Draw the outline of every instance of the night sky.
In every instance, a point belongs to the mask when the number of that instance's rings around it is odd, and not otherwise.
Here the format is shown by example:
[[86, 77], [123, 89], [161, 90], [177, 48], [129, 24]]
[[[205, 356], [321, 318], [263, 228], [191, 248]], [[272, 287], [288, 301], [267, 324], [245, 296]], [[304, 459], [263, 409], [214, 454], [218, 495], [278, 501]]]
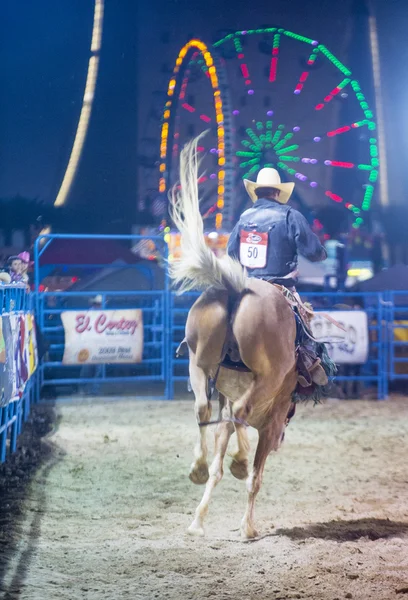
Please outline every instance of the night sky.
[[[240, 29], [267, 24], [277, 24], [321, 40], [341, 58], [348, 53], [342, 42], [351, 1], [335, 2], [306, 2], [282, 0], [267, 4], [263, 1], [235, 2], [209, 0], [205, 3], [182, 0], [143, 0], [137, 8], [138, 0], [105, 0], [105, 23], [99, 76], [91, 123], [78, 175], [69, 202], [73, 204], [85, 204], [103, 211], [113, 207], [118, 214], [132, 214], [137, 204], [138, 145], [154, 91], [164, 86], [168, 76], [160, 72], [163, 63], [173, 63], [177, 50], [191, 34], [207, 38], [222, 28]], [[93, 11], [93, 0], [3, 0], [0, 9], [0, 79], [2, 91], [0, 98], [0, 197], [10, 197], [19, 194], [52, 202], [59, 188], [70, 152], [80, 111], [88, 63]], [[408, 7], [403, 0], [377, 2], [380, 28], [386, 120], [389, 142], [391, 188], [398, 200], [404, 197], [407, 150], [404, 138], [408, 129], [405, 105], [408, 92], [404, 68], [407, 52], [405, 41], [408, 19]], [[163, 32], [169, 32], [169, 41], [163, 45], [159, 38]], [[347, 57], [347, 63], [353, 68], [353, 57]]]

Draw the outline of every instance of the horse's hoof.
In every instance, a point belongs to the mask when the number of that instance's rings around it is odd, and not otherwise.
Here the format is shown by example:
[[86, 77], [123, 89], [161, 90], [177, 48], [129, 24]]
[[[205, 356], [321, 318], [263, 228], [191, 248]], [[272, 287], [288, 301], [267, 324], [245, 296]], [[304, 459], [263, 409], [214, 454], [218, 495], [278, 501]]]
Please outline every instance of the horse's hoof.
[[239, 480], [243, 480], [247, 478], [249, 474], [248, 471], [248, 460], [244, 459], [246, 460], [240, 461], [232, 460], [231, 464], [230, 465], [230, 470], [233, 476]]
[[247, 526], [243, 526], [240, 530], [241, 535], [241, 539], [245, 539], [244, 540], [257, 538], [259, 535], [258, 531], [255, 528]]
[[198, 537], [204, 537], [204, 528], [194, 521], [193, 522], [187, 530], [190, 535]]
[[189, 474], [189, 478], [194, 484], [201, 485], [206, 483], [209, 477], [209, 472], [207, 463], [200, 463], [198, 464], [193, 464], [193, 465]]

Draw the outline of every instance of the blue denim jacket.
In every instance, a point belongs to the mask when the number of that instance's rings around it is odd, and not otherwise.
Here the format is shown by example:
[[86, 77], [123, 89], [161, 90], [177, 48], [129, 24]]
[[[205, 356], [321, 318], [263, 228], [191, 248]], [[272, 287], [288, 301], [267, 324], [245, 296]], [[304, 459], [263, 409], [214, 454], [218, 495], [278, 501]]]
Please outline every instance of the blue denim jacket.
[[268, 233], [267, 259], [265, 268], [248, 268], [248, 276], [263, 278], [277, 278], [284, 277], [296, 269], [298, 261], [298, 253], [314, 263], [326, 259], [326, 252], [318, 238], [312, 231], [305, 217], [295, 209], [272, 200], [264, 199], [258, 199], [252, 207], [243, 213], [230, 235], [227, 250], [229, 255], [240, 260], [240, 240], [242, 231], [255, 231], [259, 233]]

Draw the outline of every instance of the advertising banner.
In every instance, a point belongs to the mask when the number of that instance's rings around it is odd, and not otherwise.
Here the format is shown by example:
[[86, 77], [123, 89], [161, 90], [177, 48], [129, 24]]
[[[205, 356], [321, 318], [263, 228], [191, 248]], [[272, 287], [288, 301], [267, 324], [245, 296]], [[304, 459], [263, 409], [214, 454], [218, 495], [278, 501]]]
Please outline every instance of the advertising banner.
[[65, 335], [65, 346], [63, 358], [63, 364], [75, 365], [113, 363], [119, 364], [124, 363], [138, 363], [142, 361], [143, 347], [143, 318], [141, 309], [125, 309], [119, 310], [66, 311], [61, 314]]
[[364, 364], [368, 358], [369, 345], [368, 324], [367, 314], [364, 311], [356, 310], [350, 311], [334, 311], [325, 313], [332, 317], [344, 327], [346, 331], [343, 331], [326, 319], [317, 311], [312, 321], [311, 326], [314, 337], [318, 340], [325, 342], [332, 360], [337, 364]]

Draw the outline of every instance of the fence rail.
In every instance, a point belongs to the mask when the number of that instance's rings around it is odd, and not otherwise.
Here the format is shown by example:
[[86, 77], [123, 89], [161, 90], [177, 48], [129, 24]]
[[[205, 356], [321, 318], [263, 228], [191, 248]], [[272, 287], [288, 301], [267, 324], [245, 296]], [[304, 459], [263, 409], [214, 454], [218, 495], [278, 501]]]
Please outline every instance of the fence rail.
[[[199, 294], [193, 292], [178, 296], [168, 289], [147, 291], [100, 291], [103, 308], [141, 308], [144, 316], [144, 359], [139, 365], [100, 365], [98, 376], [84, 377], [80, 372], [80, 367], [63, 365], [64, 333], [61, 321], [61, 312], [77, 310], [80, 305], [87, 306], [89, 298], [95, 295], [95, 291], [27, 293], [24, 287], [14, 286], [1, 286], [0, 291], [1, 318], [11, 314], [22, 314], [32, 311], [34, 304], [37, 308], [36, 319], [38, 328], [49, 343], [48, 353], [33, 376], [28, 381], [22, 393], [0, 408], [0, 463], [5, 460], [7, 452], [15, 451], [23, 423], [29, 416], [31, 404], [38, 400], [41, 387], [52, 385], [83, 384], [95, 384], [136, 382], [143, 386], [161, 383], [164, 391], [155, 396], [168, 399], [174, 398], [175, 384], [188, 380], [188, 357], [175, 359], [175, 350], [183, 338], [187, 314]], [[304, 293], [302, 298], [312, 302], [316, 310], [332, 311], [359, 308], [367, 314], [369, 338], [369, 354], [365, 364], [340, 369], [337, 382], [376, 386], [378, 399], [387, 398], [389, 382], [408, 379], [408, 291], [391, 291], [383, 293]]]
[[[167, 255], [167, 246], [162, 237], [83, 235], [58, 235], [48, 234], [38, 238], [35, 245], [36, 301], [37, 318], [44, 336], [49, 344], [48, 355], [41, 365], [39, 376], [41, 385], [86, 384], [100, 384], [122, 382], [139, 382], [142, 395], [146, 395], [146, 386], [163, 385], [154, 396], [169, 399], [174, 397], [176, 383], [188, 381], [188, 357], [175, 358], [175, 350], [183, 338], [187, 313], [199, 294], [189, 293], [178, 297], [171, 289], [168, 274], [165, 270], [161, 289], [155, 289], [152, 278], [150, 291], [105, 291], [101, 290], [40, 293], [39, 289], [42, 257], [55, 240], [74, 240], [115, 241], [126, 244], [153, 239], [165, 262]], [[340, 384], [352, 384], [376, 386], [378, 399], [387, 398], [389, 381], [408, 378], [408, 292], [363, 293], [353, 292], [339, 293], [313, 292], [302, 294], [303, 298], [311, 301], [316, 310], [353, 310], [357, 305], [367, 313], [369, 341], [369, 350], [367, 363], [360, 365], [341, 366], [337, 379]], [[61, 312], [86, 306], [90, 295], [99, 294], [103, 297], [103, 308], [141, 308], [144, 316], [144, 353], [142, 362], [133, 368], [106, 364], [100, 366], [91, 378], [81, 375], [80, 367], [63, 365], [64, 332], [61, 320]], [[102, 268], [112, 268], [108, 264], [98, 266]], [[97, 265], [85, 265], [96, 269]]]
[[[141, 394], [145, 395], [149, 384], [160, 383], [164, 387], [154, 397], [169, 399], [174, 397], [176, 383], [188, 381], [188, 357], [175, 358], [175, 352], [184, 336], [185, 323], [189, 310], [199, 294], [192, 292], [178, 296], [171, 290], [135, 292], [103, 291], [97, 292], [103, 299], [102, 308], [141, 308], [144, 316], [144, 354], [142, 363], [133, 367], [121, 365], [107, 364], [101, 365], [95, 376], [87, 377], [80, 373], [80, 367], [61, 364], [64, 347], [64, 331], [61, 320], [61, 312], [78, 309], [81, 300], [85, 304], [96, 292], [65, 292], [39, 293], [37, 301], [39, 326], [49, 345], [47, 357], [41, 364], [39, 374], [41, 386], [60, 385], [99, 385], [118, 382], [141, 382]], [[369, 342], [368, 360], [363, 364], [341, 366], [335, 381], [342, 384], [351, 383], [376, 386], [378, 399], [387, 398], [389, 381], [408, 379], [408, 292], [364, 293], [309, 292], [301, 295], [304, 300], [311, 301], [317, 311], [353, 310], [357, 306], [367, 314]], [[48, 304], [52, 298], [52, 307]]]
[[[23, 422], [27, 420], [30, 412], [31, 404], [37, 400], [39, 390], [37, 372], [34, 372], [24, 385], [20, 385], [19, 389], [13, 389], [10, 385], [10, 368], [16, 378], [18, 367], [15, 358], [18, 348], [15, 333], [5, 327], [6, 319], [23, 315], [33, 312], [33, 295], [27, 292], [25, 285], [1, 285], [0, 290], [0, 316], [1, 326], [0, 330], [1, 344], [1, 356], [0, 367], [2, 371], [0, 380], [1, 384], [0, 395], [0, 464], [6, 460], [7, 450], [10, 454], [16, 451], [18, 437], [21, 432]], [[10, 359], [10, 343], [13, 349], [11, 353], [14, 359]]]

